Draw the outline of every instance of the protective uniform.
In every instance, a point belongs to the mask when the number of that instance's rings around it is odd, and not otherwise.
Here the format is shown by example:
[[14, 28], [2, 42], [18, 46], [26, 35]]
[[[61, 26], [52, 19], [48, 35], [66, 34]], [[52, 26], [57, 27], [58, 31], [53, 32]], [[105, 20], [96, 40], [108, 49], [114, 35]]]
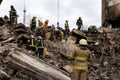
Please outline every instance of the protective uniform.
[[48, 27], [48, 24], [49, 20], [46, 20], [43, 25], [42, 28], [43, 26], [43, 34], [45, 38], [46, 35], [46, 31]]
[[31, 31], [35, 32], [36, 28], [36, 17], [33, 17], [31, 23]]
[[[87, 49], [76, 48], [73, 54], [70, 55], [71, 58], [74, 59], [73, 68], [73, 72], [71, 76], [71, 80], [87, 80], [87, 76], [88, 66], [88, 61], [91, 60], [92, 56], [91, 58], [91, 52]], [[81, 41], [79, 42], [82, 43], [85, 45], [87, 45], [87, 42]]]
[[68, 20], [66, 20], [65, 25], [65, 37], [68, 37], [69, 35], [69, 31], [70, 33], [69, 27]]
[[10, 23], [12, 26], [16, 26], [17, 22], [17, 16], [15, 8], [14, 9], [13, 5], [11, 5], [11, 9], [9, 14], [10, 16]]
[[66, 19], [65, 25], [65, 29], [69, 29], [68, 19], [67, 21]]
[[38, 26], [41, 27], [42, 27], [43, 23], [41, 20], [38, 20]]
[[35, 43], [35, 39], [33, 35], [30, 35], [30, 39], [27, 40], [27, 49], [30, 50], [35, 51], [36, 49]]
[[49, 20], [46, 20], [43, 25], [43, 30], [46, 30], [47, 29]]
[[44, 41], [42, 37], [40, 36], [39, 35], [36, 41], [37, 53], [39, 54], [36, 54], [40, 57], [44, 56], [43, 55], [44, 49]]
[[60, 31], [60, 41], [62, 41], [64, 35], [63, 31]]
[[81, 28], [81, 25], [83, 25], [81, 17], [80, 16], [76, 23], [77, 27], [78, 25], [78, 30], [82, 29]]

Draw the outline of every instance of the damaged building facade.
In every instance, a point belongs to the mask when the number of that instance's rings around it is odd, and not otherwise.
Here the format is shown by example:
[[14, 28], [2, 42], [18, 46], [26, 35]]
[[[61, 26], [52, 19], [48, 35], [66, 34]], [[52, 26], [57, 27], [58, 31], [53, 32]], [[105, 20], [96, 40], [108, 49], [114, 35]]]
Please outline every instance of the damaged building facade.
[[111, 27], [119, 27], [120, 25], [119, 21], [120, 23], [120, 0], [102, 0], [102, 25], [106, 27], [107, 26], [110, 24], [111, 25], [113, 26]]

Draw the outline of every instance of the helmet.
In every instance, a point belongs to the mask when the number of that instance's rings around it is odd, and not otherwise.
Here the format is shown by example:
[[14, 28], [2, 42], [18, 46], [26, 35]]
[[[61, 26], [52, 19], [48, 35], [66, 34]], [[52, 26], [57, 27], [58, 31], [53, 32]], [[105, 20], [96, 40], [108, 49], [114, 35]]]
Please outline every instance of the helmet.
[[58, 31], [58, 28], [55, 28], [55, 31]]
[[40, 36], [37, 37], [40, 39], [42, 39], [42, 37]]
[[36, 19], [36, 16], [33, 16], [34, 19]]
[[49, 20], [44, 21], [47, 22], [49, 22]]
[[11, 8], [13, 8], [13, 5], [11, 5]]
[[83, 39], [82, 38], [79, 42], [80, 45], [88, 45], [87, 40]]
[[65, 21], [68, 22], [68, 20]]
[[30, 37], [33, 38], [34, 38], [34, 35], [31, 34]]

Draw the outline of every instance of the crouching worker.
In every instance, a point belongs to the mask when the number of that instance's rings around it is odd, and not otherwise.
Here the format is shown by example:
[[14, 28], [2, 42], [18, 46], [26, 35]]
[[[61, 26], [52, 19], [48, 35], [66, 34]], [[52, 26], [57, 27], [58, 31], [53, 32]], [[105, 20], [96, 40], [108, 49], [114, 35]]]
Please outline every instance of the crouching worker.
[[27, 49], [30, 50], [35, 51], [36, 50], [35, 43], [35, 38], [33, 34], [31, 34], [29, 39], [27, 41]]
[[73, 72], [71, 76], [71, 80], [87, 80], [88, 74], [88, 61], [91, 60], [92, 56], [90, 50], [87, 49], [87, 40], [83, 39], [82, 38], [79, 42], [79, 47], [75, 49], [74, 53], [72, 54], [70, 54], [70, 58], [74, 60], [73, 67]]
[[43, 57], [44, 51], [44, 41], [42, 37], [40, 36], [38, 36], [36, 40], [37, 55], [39, 57]]

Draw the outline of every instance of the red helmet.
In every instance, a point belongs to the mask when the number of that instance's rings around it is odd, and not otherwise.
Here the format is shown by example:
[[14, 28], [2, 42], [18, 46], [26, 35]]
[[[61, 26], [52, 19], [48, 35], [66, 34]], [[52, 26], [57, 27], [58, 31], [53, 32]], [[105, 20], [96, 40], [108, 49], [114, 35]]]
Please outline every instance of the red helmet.
[[49, 22], [49, 20], [44, 21], [47, 22]]

